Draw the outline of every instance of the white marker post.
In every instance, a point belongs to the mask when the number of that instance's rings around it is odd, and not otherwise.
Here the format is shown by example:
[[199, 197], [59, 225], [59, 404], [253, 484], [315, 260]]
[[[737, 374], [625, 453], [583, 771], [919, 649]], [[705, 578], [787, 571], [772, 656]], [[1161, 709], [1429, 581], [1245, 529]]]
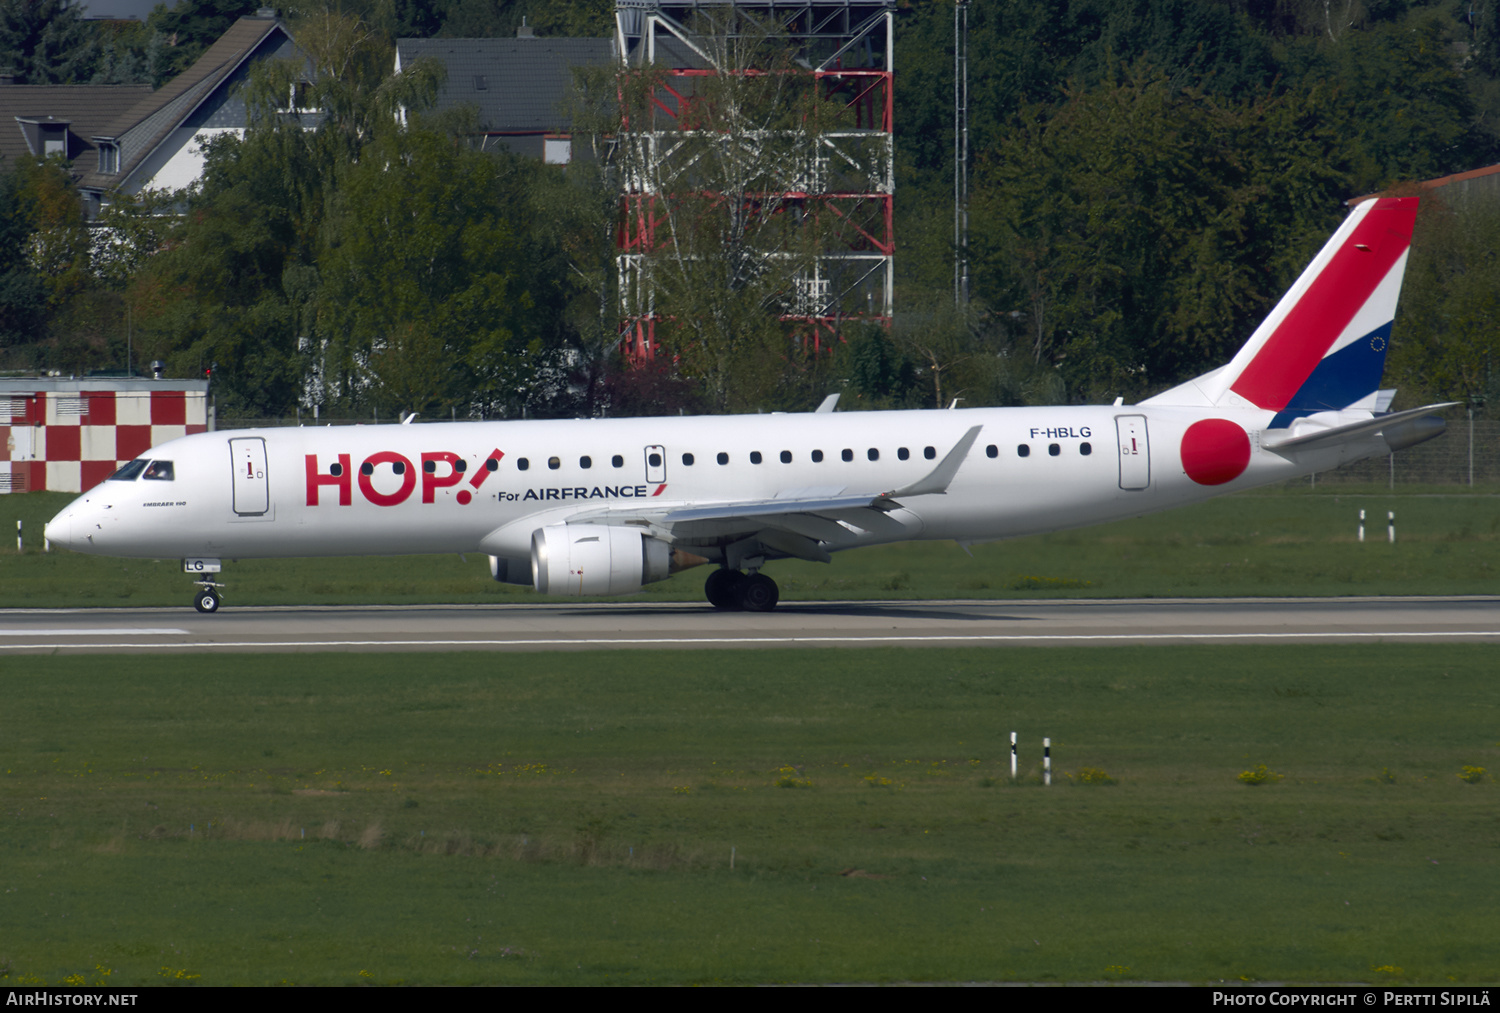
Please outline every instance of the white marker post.
[[1010, 735], [1010, 741], [1011, 745], [1010, 754], [1010, 775], [1013, 782], [1017, 777], [1017, 733], [1013, 731]]
[[1393, 545], [1395, 541], [1394, 513], [1388, 510], [1388, 542]]
[[1365, 524], [1366, 514], [1364, 508], [1359, 511], [1358, 540], [1362, 544], [1365, 540]]
[[1050, 742], [1050, 737], [1044, 737], [1044, 786], [1050, 786], [1051, 781]]
[[23, 541], [22, 520], [18, 519], [17, 522], [17, 535], [16, 542], [18, 555], [23, 552]]

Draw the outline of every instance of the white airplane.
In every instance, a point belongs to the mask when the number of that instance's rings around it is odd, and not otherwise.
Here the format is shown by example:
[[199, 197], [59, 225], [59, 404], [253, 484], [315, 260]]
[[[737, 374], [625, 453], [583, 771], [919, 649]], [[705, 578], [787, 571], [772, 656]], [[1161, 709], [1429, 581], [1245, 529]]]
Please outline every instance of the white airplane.
[[190, 435], [158, 446], [70, 504], [46, 526], [50, 542], [80, 552], [133, 557], [179, 557], [198, 579], [197, 610], [218, 610], [221, 559], [481, 552], [490, 555], [493, 578], [555, 595], [625, 595], [690, 565], [714, 563], [705, 594], [716, 608], [768, 611], [778, 602], [777, 584], [761, 569], [770, 560], [792, 557], [827, 562], [840, 549], [914, 539], [995, 540], [1137, 516], [1390, 453], [1441, 434], [1440, 405], [1387, 414], [1392, 392], [1378, 389], [1418, 204], [1417, 198], [1381, 198], [1360, 203], [1231, 363], [1134, 405], [835, 413], [832, 396], [813, 414], [523, 421], [247, 430]]

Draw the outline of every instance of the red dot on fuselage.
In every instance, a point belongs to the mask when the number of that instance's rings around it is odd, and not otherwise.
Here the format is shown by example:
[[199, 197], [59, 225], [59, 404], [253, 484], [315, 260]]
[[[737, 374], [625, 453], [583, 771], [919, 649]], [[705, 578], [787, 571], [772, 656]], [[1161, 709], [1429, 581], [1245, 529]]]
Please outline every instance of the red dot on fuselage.
[[1221, 419], [1205, 419], [1192, 424], [1184, 434], [1181, 444], [1181, 459], [1185, 473], [1196, 483], [1204, 485], [1217, 485], [1227, 483], [1242, 474], [1248, 465], [1251, 453], [1249, 438], [1240, 426], [1230, 421]]
[[459, 504], [466, 505], [471, 502], [472, 497], [470, 492], [467, 490], [460, 490], [456, 497]]

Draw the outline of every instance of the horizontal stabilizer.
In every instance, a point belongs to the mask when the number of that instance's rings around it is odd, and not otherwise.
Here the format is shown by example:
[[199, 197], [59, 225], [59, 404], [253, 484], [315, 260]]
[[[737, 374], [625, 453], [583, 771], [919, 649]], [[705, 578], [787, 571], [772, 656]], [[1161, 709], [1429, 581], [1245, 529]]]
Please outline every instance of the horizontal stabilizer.
[[1448, 407], [1455, 406], [1457, 401], [1426, 406], [1397, 413], [1377, 416], [1371, 419], [1347, 425], [1300, 435], [1293, 435], [1287, 430], [1285, 436], [1276, 436], [1274, 430], [1267, 430], [1261, 441], [1261, 447], [1280, 453], [1314, 449], [1342, 443], [1363, 436], [1370, 435], [1390, 429]]

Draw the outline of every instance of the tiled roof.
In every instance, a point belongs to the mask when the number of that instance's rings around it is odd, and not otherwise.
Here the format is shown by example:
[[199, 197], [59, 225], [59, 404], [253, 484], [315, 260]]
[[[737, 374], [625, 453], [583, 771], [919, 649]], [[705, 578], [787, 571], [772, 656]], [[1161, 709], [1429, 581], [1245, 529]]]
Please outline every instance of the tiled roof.
[[396, 46], [398, 69], [426, 56], [443, 61], [449, 74], [434, 108], [439, 111], [467, 103], [478, 107], [480, 124], [485, 130], [502, 133], [567, 131], [566, 100], [573, 83], [572, 68], [610, 64], [614, 59], [613, 40], [606, 38], [515, 38], [507, 39], [401, 39]]
[[[0, 155], [9, 163], [28, 154], [28, 146], [17, 117], [69, 121], [72, 137], [69, 156], [75, 159], [83, 158], [94, 149], [90, 139], [94, 136], [111, 136], [119, 117], [151, 93], [150, 85], [0, 85]], [[74, 143], [81, 146], [73, 151]]]
[[275, 19], [245, 17], [238, 20], [189, 68], [155, 92], [143, 98], [119, 120], [115, 134], [120, 140], [120, 170], [119, 174], [101, 175], [91, 168], [82, 174], [80, 185], [108, 188], [121, 182], [236, 69], [244, 62], [266, 37], [274, 32], [286, 34], [286, 29]]

